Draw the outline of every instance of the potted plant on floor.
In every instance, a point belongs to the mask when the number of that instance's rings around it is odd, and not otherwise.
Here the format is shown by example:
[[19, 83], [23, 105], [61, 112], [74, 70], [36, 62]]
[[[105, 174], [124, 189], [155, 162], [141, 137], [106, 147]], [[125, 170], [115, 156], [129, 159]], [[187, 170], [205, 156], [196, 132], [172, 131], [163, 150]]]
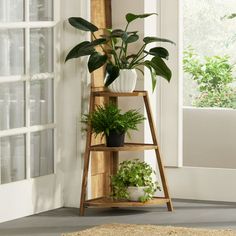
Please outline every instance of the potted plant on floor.
[[143, 115], [134, 109], [128, 111], [122, 114], [120, 109], [113, 103], [110, 103], [102, 106], [100, 105], [96, 106], [95, 110], [89, 114], [85, 114], [82, 120], [82, 122], [90, 125], [93, 133], [97, 136], [99, 133], [103, 138], [105, 135], [106, 142], [106, 146], [111, 147], [116, 147], [123, 146], [124, 144], [125, 132], [130, 136], [128, 130], [137, 130], [137, 125], [141, 123], [145, 119]]
[[[74, 27], [79, 30], [91, 32], [92, 36], [92, 41], [85, 41], [81, 42], [69, 51], [68, 55], [66, 57], [66, 61], [75, 58], [79, 58], [85, 56], [89, 56], [88, 67], [90, 73], [99, 68], [105, 65], [106, 76], [104, 85], [114, 92], [132, 92], [135, 87], [137, 75], [135, 68], [143, 73], [143, 67], [147, 67], [150, 71], [152, 79], [152, 85], [154, 90], [156, 83], [157, 76], [163, 77], [165, 79], [169, 82], [171, 79], [172, 74], [170, 70], [163, 59], [168, 59], [169, 55], [168, 51], [163, 47], [154, 47], [149, 50], [145, 50], [148, 44], [160, 42], [174, 43], [170, 40], [156, 37], [146, 37], [142, 38], [142, 46], [137, 48], [136, 52], [129, 53], [129, 46], [134, 43], [137, 43], [140, 38], [138, 31], [128, 31], [129, 25], [134, 21], [141, 18], [145, 18], [155, 14], [155, 13], [135, 15], [137, 14], [128, 13], [125, 18], [127, 23], [124, 29], [102, 29], [105, 33], [98, 38], [96, 35], [100, 28], [80, 17], [73, 17], [69, 18], [69, 23]], [[149, 59], [146, 58], [150, 55]]]
[[113, 198], [118, 199], [127, 199], [133, 201], [138, 201], [145, 202], [153, 198], [154, 193], [158, 190], [161, 190], [157, 182], [153, 182], [152, 178], [152, 174], [155, 173], [151, 166], [144, 162], [141, 162], [137, 160], [130, 160], [122, 162], [119, 166], [119, 169], [115, 175], [111, 177], [112, 187], [112, 194]]

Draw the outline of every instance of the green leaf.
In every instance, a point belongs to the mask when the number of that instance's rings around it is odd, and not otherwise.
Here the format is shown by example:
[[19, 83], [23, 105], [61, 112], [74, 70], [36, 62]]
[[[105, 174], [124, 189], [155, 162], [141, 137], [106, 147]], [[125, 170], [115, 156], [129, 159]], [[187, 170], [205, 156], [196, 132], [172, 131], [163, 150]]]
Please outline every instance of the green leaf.
[[91, 23], [80, 17], [70, 17], [69, 19], [69, 23], [74, 27], [83, 31], [87, 31], [94, 32], [98, 31], [98, 28], [94, 25]]
[[90, 46], [90, 42], [89, 41], [85, 41], [77, 45], [73, 48], [70, 51], [67, 56], [65, 60], [65, 62], [70, 59], [75, 58], [77, 58], [88, 55], [90, 55], [96, 50], [92, 47], [88, 47], [89, 44]]
[[148, 62], [148, 63], [155, 71], [156, 75], [158, 75], [164, 78], [169, 82], [170, 82], [172, 75], [171, 71], [164, 61], [159, 57], [155, 56], [157, 57], [152, 58], [152, 60], [150, 61], [145, 61], [145, 63]]
[[118, 67], [111, 64], [107, 64], [106, 70], [107, 74], [108, 74], [106, 78], [105, 85], [107, 88], [119, 75], [119, 69]]
[[224, 16], [228, 19], [232, 19], [236, 17], [236, 13], [233, 13], [233, 14], [226, 16]]
[[107, 40], [106, 38], [98, 38], [100, 39], [96, 39], [89, 43], [91, 44], [86, 46], [90, 46], [94, 47], [98, 45], [104, 44], [108, 41]]
[[150, 71], [151, 76], [152, 80], [152, 93], [155, 89], [157, 80], [157, 76], [154, 69], [152, 67], [147, 60], [145, 63], [145, 65]]
[[128, 36], [128, 37], [125, 42], [128, 44], [128, 43], [132, 43], [137, 41], [139, 38], [140, 37], [136, 34], [135, 34]]
[[159, 15], [156, 13], [142, 14], [137, 15], [132, 13], [128, 13], [127, 15], [126, 13], [126, 19], [128, 23], [129, 23], [137, 19], [138, 18], [144, 18], [148, 17], [152, 15]]
[[121, 37], [125, 34], [123, 33], [126, 33], [124, 30], [120, 29], [116, 29], [112, 31], [110, 36], [113, 37]]
[[151, 48], [148, 53], [146, 50], [145, 52], [147, 53], [154, 56], [158, 56], [162, 58], [167, 59], [169, 58], [169, 54], [168, 50], [164, 49], [166, 48], [160, 47], [153, 47], [155, 48]]
[[155, 42], [168, 42], [174, 44], [176, 44], [174, 42], [168, 39], [161, 38], [155, 37], [144, 37], [143, 41], [144, 41], [145, 44], [147, 44]]
[[88, 66], [89, 72], [91, 73], [95, 70], [99, 68], [105, 64], [107, 60], [107, 55], [103, 55], [97, 52], [95, 52], [89, 57]]

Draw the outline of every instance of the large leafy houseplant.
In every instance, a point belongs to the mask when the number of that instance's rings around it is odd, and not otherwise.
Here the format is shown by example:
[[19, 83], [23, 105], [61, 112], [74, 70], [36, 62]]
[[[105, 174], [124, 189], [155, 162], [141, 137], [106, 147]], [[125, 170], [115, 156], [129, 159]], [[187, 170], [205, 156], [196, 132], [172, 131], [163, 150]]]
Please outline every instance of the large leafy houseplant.
[[[140, 37], [137, 31], [128, 31], [129, 25], [134, 21], [141, 18], [145, 18], [155, 14], [155, 13], [135, 15], [137, 14], [128, 13], [125, 18], [127, 23], [124, 29], [102, 29], [105, 33], [97, 38], [97, 31], [99, 31], [98, 27], [84, 19], [80, 17], [73, 17], [69, 18], [69, 23], [78, 30], [91, 32], [92, 36], [92, 41], [85, 41], [81, 42], [71, 49], [66, 57], [66, 61], [75, 58], [79, 58], [85, 56], [89, 56], [88, 63], [88, 68], [90, 73], [99, 68], [105, 65], [107, 77], [105, 82], [105, 86], [109, 86], [119, 75], [122, 69], [134, 69], [140, 70], [143, 74], [143, 66], [147, 67], [151, 72], [153, 89], [155, 88], [157, 76], [160, 76], [170, 82], [172, 74], [170, 70], [163, 59], [168, 59], [169, 55], [168, 51], [163, 47], [154, 47], [149, 50], [146, 50], [147, 45], [158, 42], [174, 43], [171, 40], [157, 37], [144, 37], [142, 40], [142, 46], [137, 51], [130, 54], [128, 53], [129, 49], [129, 45], [138, 41]], [[147, 56], [151, 56], [151, 59], [146, 59]]]
[[138, 200], [144, 202], [145, 202], [153, 198], [154, 193], [158, 190], [160, 190], [160, 188], [157, 182], [153, 182], [152, 178], [152, 174], [155, 173], [151, 166], [144, 162], [141, 162], [137, 160], [128, 160], [123, 162], [119, 164], [119, 169], [116, 174], [111, 177], [112, 187], [112, 194], [113, 198], [118, 199], [130, 199], [130, 195], [128, 189], [130, 187], [139, 187], [143, 188], [143, 192], [141, 192], [141, 195]]
[[127, 132], [129, 136], [129, 130], [137, 130], [137, 125], [143, 121], [145, 119], [143, 115], [136, 110], [134, 109], [128, 110], [127, 112], [123, 113], [121, 111], [116, 105], [112, 103], [107, 103], [109, 104], [102, 105], [98, 105], [93, 112], [89, 114], [85, 114], [83, 119], [82, 121], [91, 126], [92, 130], [92, 132], [97, 136], [99, 133], [103, 138], [105, 135], [107, 147], [108, 145], [109, 146], [110, 140], [108, 139], [113, 137], [117, 134], [118, 135], [123, 135]]

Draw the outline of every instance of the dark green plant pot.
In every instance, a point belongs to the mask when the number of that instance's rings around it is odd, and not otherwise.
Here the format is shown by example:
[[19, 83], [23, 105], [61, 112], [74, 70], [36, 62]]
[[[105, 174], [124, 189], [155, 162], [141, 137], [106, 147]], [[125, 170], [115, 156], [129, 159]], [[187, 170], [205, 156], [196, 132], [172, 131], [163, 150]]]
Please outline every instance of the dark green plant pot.
[[109, 136], [106, 136], [106, 146], [109, 147], [119, 147], [124, 146], [124, 143], [125, 133], [118, 133], [115, 131], [110, 131]]

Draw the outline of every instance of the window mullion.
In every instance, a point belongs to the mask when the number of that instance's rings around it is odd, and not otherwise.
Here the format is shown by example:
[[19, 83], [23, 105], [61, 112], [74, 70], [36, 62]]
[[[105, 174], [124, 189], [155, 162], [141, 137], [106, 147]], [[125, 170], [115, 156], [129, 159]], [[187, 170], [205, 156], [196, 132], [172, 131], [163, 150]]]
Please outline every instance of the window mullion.
[[26, 179], [29, 179], [30, 177], [30, 128], [29, 130], [30, 126], [30, 40], [29, 13], [29, 1], [31, 0], [25, 0], [25, 21], [27, 24], [25, 30], [25, 73], [26, 77], [25, 86], [25, 119], [27, 131], [26, 136]]

